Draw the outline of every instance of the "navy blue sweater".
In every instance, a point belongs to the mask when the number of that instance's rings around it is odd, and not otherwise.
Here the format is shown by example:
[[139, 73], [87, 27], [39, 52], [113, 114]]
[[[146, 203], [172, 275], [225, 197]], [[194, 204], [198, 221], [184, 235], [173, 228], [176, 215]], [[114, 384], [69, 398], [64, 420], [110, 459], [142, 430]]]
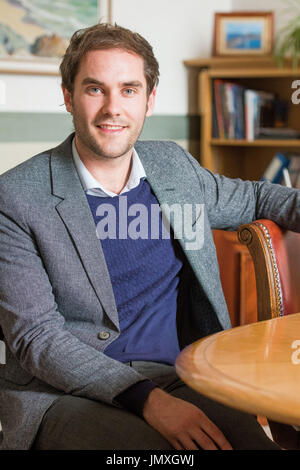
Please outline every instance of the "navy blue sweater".
[[[147, 180], [141, 180], [139, 186], [119, 196], [107, 197], [87, 196], [101, 242], [112, 284], [119, 318], [121, 335], [104, 350], [106, 355], [123, 362], [136, 361], [140, 360], [166, 363], [173, 365], [179, 352], [176, 324], [177, 296], [179, 274], [182, 264], [175, 252], [175, 243], [171, 236], [166, 237], [166, 231], [162, 223], [161, 211], [153, 210], [154, 205], [158, 208], [158, 202]], [[141, 415], [143, 403], [154, 385], [147, 381], [132, 389], [139, 390], [139, 402], [131, 409]], [[126, 405], [130, 408], [127, 398]], [[151, 209], [153, 215], [151, 221]]]
[[[158, 205], [158, 201], [153, 193], [149, 184], [146, 180], [141, 180], [139, 186], [120, 196], [100, 198], [96, 196], [87, 195], [97, 229], [98, 237], [103, 238], [103, 233], [111, 235], [105, 239], [100, 239], [111, 280], [117, 308], [121, 333], [119, 337], [105, 349], [105, 353], [113, 358], [123, 362], [138, 360], [160, 362], [173, 365], [179, 352], [176, 326], [177, 292], [179, 279], [178, 275], [182, 265], [181, 261], [176, 257], [172, 238], [163, 239], [161, 213], [157, 217], [159, 221], [159, 231], [151, 230], [151, 205]], [[120, 216], [126, 221], [126, 213], [119, 214], [120, 197], [122, 199], [121, 208], [136, 211], [135, 215], [127, 216], [128, 223], [124, 224], [120, 239], [119, 226]], [[156, 213], [152, 221], [152, 228], [156, 220]], [[143, 208], [132, 204], [142, 204]]]

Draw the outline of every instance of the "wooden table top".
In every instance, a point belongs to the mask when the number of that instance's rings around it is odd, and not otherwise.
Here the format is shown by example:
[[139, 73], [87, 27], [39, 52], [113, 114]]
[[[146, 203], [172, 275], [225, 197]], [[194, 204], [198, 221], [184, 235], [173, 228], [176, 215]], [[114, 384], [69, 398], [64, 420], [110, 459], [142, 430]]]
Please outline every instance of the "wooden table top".
[[276, 421], [300, 426], [300, 313], [226, 330], [199, 340], [184, 349], [177, 358], [176, 365], [177, 372], [184, 382], [200, 393], [226, 405], [257, 415], [265, 416]]

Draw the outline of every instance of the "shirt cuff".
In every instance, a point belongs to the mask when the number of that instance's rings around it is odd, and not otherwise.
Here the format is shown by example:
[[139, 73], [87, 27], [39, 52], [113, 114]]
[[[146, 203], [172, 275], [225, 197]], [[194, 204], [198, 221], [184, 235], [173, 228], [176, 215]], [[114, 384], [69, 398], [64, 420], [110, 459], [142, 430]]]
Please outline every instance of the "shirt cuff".
[[136, 383], [129, 387], [124, 391], [115, 397], [114, 400], [115, 401], [126, 409], [139, 416], [143, 419], [143, 410], [145, 402], [149, 395], [152, 390], [158, 386], [157, 384], [148, 379], [141, 381]]

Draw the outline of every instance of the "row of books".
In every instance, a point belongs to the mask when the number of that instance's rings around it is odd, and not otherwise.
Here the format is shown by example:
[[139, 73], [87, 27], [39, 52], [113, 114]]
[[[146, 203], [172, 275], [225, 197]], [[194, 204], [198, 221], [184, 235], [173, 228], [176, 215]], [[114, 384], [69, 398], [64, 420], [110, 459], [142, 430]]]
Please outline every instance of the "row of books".
[[273, 158], [266, 169], [262, 177], [262, 180], [267, 180], [273, 183], [281, 184], [299, 189], [300, 189], [300, 155], [296, 154], [286, 154], [279, 152]]
[[300, 138], [300, 132], [286, 127], [288, 108], [288, 103], [278, 98], [276, 94], [246, 88], [239, 84], [219, 79], [213, 80], [213, 137], [224, 139], [244, 139], [248, 140], [261, 139], [295, 139]]

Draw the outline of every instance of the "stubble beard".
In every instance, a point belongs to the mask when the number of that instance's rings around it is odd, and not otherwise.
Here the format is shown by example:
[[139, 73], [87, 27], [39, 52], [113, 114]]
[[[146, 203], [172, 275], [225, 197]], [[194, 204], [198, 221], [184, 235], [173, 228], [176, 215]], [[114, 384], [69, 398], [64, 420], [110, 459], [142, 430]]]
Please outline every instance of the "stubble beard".
[[81, 142], [89, 151], [90, 155], [95, 159], [99, 159], [99, 157], [103, 159], [113, 159], [120, 158], [131, 150], [135, 144], [141, 134], [146, 116], [139, 130], [138, 128], [133, 134], [129, 136], [128, 140], [121, 144], [117, 150], [113, 151], [106, 151], [104, 147], [100, 145], [96, 138], [92, 135], [87, 126], [85, 121], [76, 113], [75, 109], [73, 109], [73, 125], [77, 136]]

